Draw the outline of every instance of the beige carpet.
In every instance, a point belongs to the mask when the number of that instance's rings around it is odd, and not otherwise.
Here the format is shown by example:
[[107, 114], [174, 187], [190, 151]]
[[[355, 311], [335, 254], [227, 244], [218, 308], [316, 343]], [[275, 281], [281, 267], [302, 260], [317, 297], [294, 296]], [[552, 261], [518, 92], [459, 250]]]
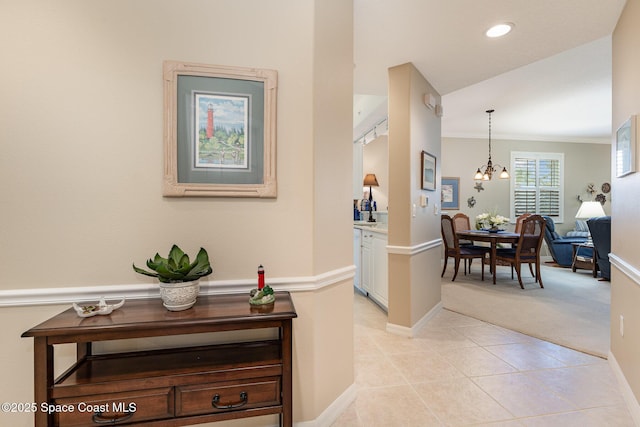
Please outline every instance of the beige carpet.
[[465, 276], [461, 268], [455, 282], [451, 282], [454, 267], [449, 259], [449, 265], [442, 281], [442, 299], [444, 308], [497, 325], [583, 352], [606, 358], [609, 352], [610, 330], [610, 283], [593, 278], [589, 271], [579, 270], [574, 274], [569, 268], [560, 268], [546, 265], [542, 267], [541, 274], [545, 288], [541, 289], [534, 281], [526, 266], [523, 273], [524, 291], [520, 288], [516, 278], [512, 281], [510, 267], [497, 267], [497, 283], [493, 286], [490, 274], [486, 268], [484, 282], [480, 280], [480, 264], [474, 263], [473, 272]]

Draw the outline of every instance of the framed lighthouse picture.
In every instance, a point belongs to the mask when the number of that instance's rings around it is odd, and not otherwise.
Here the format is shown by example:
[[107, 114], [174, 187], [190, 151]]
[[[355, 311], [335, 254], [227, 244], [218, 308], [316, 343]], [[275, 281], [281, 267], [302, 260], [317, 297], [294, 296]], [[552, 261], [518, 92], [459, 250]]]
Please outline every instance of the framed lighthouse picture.
[[193, 126], [195, 149], [194, 168], [237, 168], [242, 169], [247, 167], [249, 157], [247, 151], [247, 135], [249, 111], [248, 109], [250, 98], [246, 96], [223, 95], [214, 93], [202, 92], [196, 92], [194, 97], [195, 107], [195, 114]]
[[276, 165], [275, 160], [276, 138], [275, 132], [277, 73], [273, 70], [233, 67], [166, 61], [164, 65], [164, 134], [165, 164], [163, 186], [163, 195], [169, 197], [276, 197]]

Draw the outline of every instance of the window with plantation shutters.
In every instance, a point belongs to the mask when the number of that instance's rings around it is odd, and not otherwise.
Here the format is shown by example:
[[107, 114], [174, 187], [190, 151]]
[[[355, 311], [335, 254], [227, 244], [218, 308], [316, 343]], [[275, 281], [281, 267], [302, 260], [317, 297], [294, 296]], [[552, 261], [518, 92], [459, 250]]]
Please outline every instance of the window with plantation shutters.
[[559, 223], [563, 223], [563, 179], [564, 157], [562, 153], [511, 152], [511, 169], [512, 173], [510, 199], [512, 220], [525, 213], [537, 214], [549, 216]]

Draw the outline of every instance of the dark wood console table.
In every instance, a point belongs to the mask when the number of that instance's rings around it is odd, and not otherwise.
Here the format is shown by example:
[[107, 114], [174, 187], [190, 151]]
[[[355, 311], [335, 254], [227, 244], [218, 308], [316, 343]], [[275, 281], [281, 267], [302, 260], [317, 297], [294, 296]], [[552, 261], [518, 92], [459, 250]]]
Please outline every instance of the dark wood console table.
[[[117, 425], [178, 426], [279, 413], [281, 425], [292, 426], [292, 319], [298, 316], [288, 292], [276, 292], [276, 303], [270, 306], [251, 307], [245, 294], [201, 296], [191, 309], [174, 313], [166, 310], [159, 299], [127, 301], [123, 307], [106, 316], [79, 318], [71, 307], [21, 335], [34, 338], [35, 425], [39, 427], [54, 426]], [[278, 328], [277, 339], [107, 354], [94, 354], [92, 343], [98, 341], [255, 329]], [[54, 380], [54, 344], [77, 343], [77, 361], [65, 372]]]

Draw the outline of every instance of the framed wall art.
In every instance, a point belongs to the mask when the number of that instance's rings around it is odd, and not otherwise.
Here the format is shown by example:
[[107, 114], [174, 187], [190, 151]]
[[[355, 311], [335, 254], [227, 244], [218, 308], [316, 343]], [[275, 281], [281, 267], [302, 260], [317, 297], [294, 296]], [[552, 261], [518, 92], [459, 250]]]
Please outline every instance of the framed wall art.
[[436, 157], [425, 151], [421, 151], [421, 188], [425, 190], [435, 191], [436, 187], [435, 183], [436, 175]]
[[459, 209], [459, 177], [443, 177], [441, 180], [441, 209], [450, 209], [455, 210]]
[[616, 136], [616, 154], [615, 163], [616, 177], [621, 177], [632, 173], [636, 171], [635, 162], [636, 164], [636, 115], [632, 115], [617, 129]]
[[163, 195], [170, 197], [200, 196], [237, 197], [276, 197], [276, 109], [277, 71], [271, 70], [233, 67], [166, 61], [163, 65], [164, 87], [164, 166]]

